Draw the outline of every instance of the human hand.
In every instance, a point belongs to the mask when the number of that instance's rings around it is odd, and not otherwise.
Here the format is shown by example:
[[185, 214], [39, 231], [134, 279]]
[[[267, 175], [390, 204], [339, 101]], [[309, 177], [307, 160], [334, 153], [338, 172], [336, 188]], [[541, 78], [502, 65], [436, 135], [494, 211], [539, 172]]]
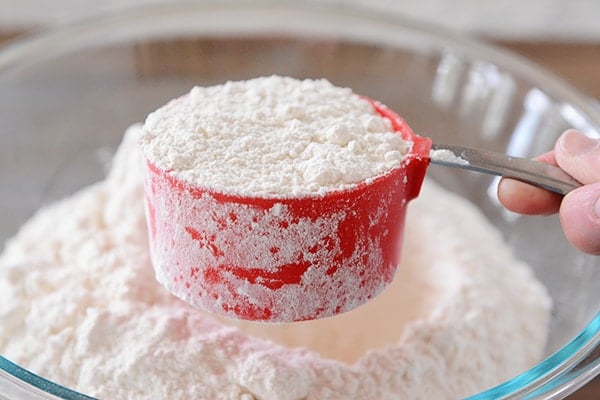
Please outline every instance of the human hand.
[[581, 182], [583, 186], [574, 190], [563, 197], [559, 195], [534, 186], [511, 179], [503, 178], [498, 187], [498, 196], [501, 203], [508, 209], [518, 213], [530, 215], [550, 214], [558, 212], [564, 233], [567, 238], [574, 246], [587, 253], [600, 255], [600, 140], [587, 137], [577, 130], [567, 130], [558, 139], [553, 150], [538, 157], [539, 161], [558, 166], [573, 177]]

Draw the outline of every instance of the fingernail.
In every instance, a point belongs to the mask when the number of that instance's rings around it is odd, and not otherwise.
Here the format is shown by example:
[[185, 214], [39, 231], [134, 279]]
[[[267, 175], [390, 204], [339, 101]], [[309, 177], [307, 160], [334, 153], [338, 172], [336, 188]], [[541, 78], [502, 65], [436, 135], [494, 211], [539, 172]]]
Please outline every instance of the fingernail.
[[600, 143], [596, 140], [592, 139], [575, 130], [568, 130], [561, 136], [560, 140], [560, 144], [565, 153], [571, 156], [580, 156], [589, 152]]
[[595, 202], [593, 206], [594, 207], [594, 211], [597, 217], [600, 218], [600, 197], [598, 197]]

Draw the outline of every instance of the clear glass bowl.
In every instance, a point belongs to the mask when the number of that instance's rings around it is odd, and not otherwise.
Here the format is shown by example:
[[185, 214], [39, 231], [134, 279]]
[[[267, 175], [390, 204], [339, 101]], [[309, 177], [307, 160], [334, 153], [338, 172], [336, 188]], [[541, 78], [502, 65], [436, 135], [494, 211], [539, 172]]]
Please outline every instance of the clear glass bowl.
[[[168, 100], [185, 92], [194, 84], [202, 85], [269, 74], [328, 78], [332, 82], [381, 101], [400, 112], [418, 133], [431, 136], [437, 141], [487, 148], [527, 157], [548, 150], [564, 128], [575, 127], [599, 138], [600, 115], [593, 104], [554, 76], [507, 52], [430, 27], [363, 9], [308, 3], [281, 4], [273, 3], [233, 4], [229, 2], [173, 5], [142, 9], [85, 21], [13, 44], [0, 51], [0, 243], [12, 235], [37, 208], [102, 178], [107, 159], [118, 144], [125, 128]], [[428, 173], [444, 185], [472, 200], [500, 228], [516, 253], [531, 264], [552, 295], [555, 305], [545, 361], [506, 382], [476, 395], [471, 399], [551, 399], [567, 396], [600, 372], [600, 259], [578, 253], [564, 240], [556, 218], [520, 217], [502, 210], [494, 195], [497, 180], [484, 175], [432, 166]], [[69, 399], [89, 398], [36, 376], [0, 356], [0, 398]]]

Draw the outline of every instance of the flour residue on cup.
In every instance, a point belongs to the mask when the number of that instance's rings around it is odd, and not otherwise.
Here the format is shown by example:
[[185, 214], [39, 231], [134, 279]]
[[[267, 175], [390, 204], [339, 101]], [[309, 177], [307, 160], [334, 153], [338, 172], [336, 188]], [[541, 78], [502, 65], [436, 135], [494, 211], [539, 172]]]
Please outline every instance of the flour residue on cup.
[[169, 102], [147, 116], [139, 142], [145, 161], [144, 183], [151, 256], [157, 279], [174, 295], [206, 311], [228, 317], [273, 322], [288, 322], [324, 318], [349, 311], [375, 298], [392, 280], [398, 263], [406, 206], [418, 193], [428, 162], [429, 139], [418, 137], [400, 117], [386, 118], [380, 113], [384, 106], [354, 94], [349, 88], [334, 87], [329, 81], [270, 76], [206, 87], [195, 87], [187, 94]]

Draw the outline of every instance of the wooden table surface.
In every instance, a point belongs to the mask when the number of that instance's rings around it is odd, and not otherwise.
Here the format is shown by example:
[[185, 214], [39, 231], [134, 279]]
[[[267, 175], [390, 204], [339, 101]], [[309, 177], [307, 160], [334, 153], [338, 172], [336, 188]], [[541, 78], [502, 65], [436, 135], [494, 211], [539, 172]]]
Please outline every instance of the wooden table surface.
[[[495, 44], [517, 53], [542, 66], [568, 82], [577, 89], [593, 98], [600, 100], [600, 43], [573, 43], [539, 42], [496, 41]], [[569, 400], [585, 400], [600, 399], [600, 376], [567, 398]], [[0, 44], [20, 36], [23, 32], [6, 32], [0, 31]]]

